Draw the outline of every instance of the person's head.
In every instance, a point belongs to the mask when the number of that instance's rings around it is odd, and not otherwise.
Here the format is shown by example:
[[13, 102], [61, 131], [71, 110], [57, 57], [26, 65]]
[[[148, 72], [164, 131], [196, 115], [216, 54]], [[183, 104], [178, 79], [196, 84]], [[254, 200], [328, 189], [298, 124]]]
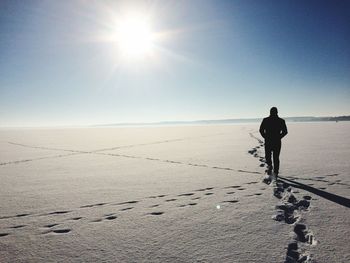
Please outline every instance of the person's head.
[[270, 110], [270, 116], [277, 116], [278, 115], [278, 111], [276, 107], [272, 107]]

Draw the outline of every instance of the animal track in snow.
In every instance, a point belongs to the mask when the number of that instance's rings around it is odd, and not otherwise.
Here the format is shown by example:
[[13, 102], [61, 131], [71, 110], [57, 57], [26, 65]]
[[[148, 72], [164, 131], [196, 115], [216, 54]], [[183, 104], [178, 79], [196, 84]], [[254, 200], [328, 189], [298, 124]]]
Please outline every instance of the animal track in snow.
[[208, 188], [204, 188], [195, 190], [196, 191], [206, 191], [214, 189], [214, 187], [206, 187]]
[[84, 205], [79, 208], [88, 208], [102, 206], [108, 204], [106, 203], [95, 203], [97, 204], [94, 204]]
[[117, 203], [114, 205], [120, 205], [131, 204], [135, 204], [139, 202], [140, 201], [138, 201], [132, 200], [134, 201], [129, 201]]
[[177, 195], [179, 196], [191, 196], [195, 194], [193, 193], [186, 193], [182, 194]]
[[70, 229], [55, 229], [57, 230], [52, 230], [51, 232], [59, 234], [65, 234], [70, 232], [72, 230]]
[[51, 228], [60, 224], [56, 223], [52, 223], [54, 224], [48, 224], [43, 227], [50, 228]]
[[58, 215], [70, 213], [72, 211], [54, 211], [56, 212], [51, 212], [44, 215]]
[[5, 219], [16, 218], [25, 217], [30, 215], [32, 214], [26, 213], [21, 213], [23, 214], [19, 214], [12, 216], [4, 216], [0, 217], [0, 219]]
[[242, 186], [238, 185], [234, 185], [232, 186], [223, 187], [226, 189], [235, 188], [239, 188]]
[[167, 202], [172, 202], [178, 200], [174, 198], [165, 200]]
[[15, 229], [22, 228], [26, 226], [27, 225], [16, 225], [9, 228]]
[[95, 219], [90, 222], [96, 223], [101, 222], [102, 222], [103, 219], [99, 218], [97, 219]]
[[[85, 209], [83, 210], [91, 209], [93, 210], [99, 207], [106, 206], [123, 206], [118, 210], [125, 212], [135, 208], [135, 207], [129, 205], [139, 203], [145, 200], [141, 199], [139, 200], [133, 200], [122, 202], [112, 202], [108, 203], [104, 202], [94, 203], [84, 205], [76, 207], [76, 209], [66, 210], [49, 211], [43, 214], [34, 214], [24, 213], [18, 214], [14, 216], [10, 216], [0, 217], [0, 219], [11, 218], [15, 217], [38, 216], [58, 216], [80, 211], [80, 209]], [[181, 197], [182, 202], [186, 202], [181, 205], [175, 205], [178, 207], [187, 207], [194, 206], [198, 205], [197, 200], [200, 200], [204, 196], [208, 196], [216, 194], [211, 192], [215, 187], [210, 187], [205, 187], [185, 193], [181, 193], [173, 196], [164, 194], [155, 195], [143, 198], [146, 200], [150, 198], [154, 199], [169, 196], [168, 199], [163, 199], [164, 202], [175, 202], [181, 199], [175, 197]], [[85, 218], [89, 221], [81, 221], [84, 223], [86, 222], [95, 223], [113, 220], [118, 219], [114, 212], [110, 214], [106, 214], [99, 218]], [[44, 233], [55, 233], [59, 234], [62, 230], [54, 228], [64, 222], [60, 222], [58, 223], [53, 223], [43, 226], [48, 230]], [[153, 211], [158, 207], [162, 206], [160, 203], [156, 204], [149, 204], [148, 208], [154, 212], [147, 213], [150, 215], [160, 215], [164, 213], [164, 212]], [[81, 216], [77, 215], [73, 217], [62, 218], [63, 221], [78, 221], [84, 218]], [[243, 190], [247, 189], [241, 186], [243, 185], [230, 185], [232, 186], [223, 187], [223, 189], [235, 189]], [[238, 200], [229, 200], [222, 203], [234, 203], [238, 202]], [[26, 225], [13, 226], [12, 229], [22, 228]], [[255, 181], [245, 183], [248, 185], [259, 183]], [[203, 196], [197, 196], [198, 192], [203, 192]], [[232, 194], [235, 192], [231, 191], [226, 194]]]
[[156, 215], [156, 216], [164, 214], [164, 212], [158, 211], [156, 212], [152, 212], [147, 214], [150, 215]]
[[259, 182], [255, 181], [250, 182], [246, 183], [247, 184], [257, 184]]
[[25, 217], [31, 215], [28, 213], [24, 213], [22, 214], [18, 214], [14, 217]]
[[198, 204], [194, 202], [189, 202], [191, 203], [179, 205], [178, 207], [183, 207], [190, 206], [194, 206]]
[[83, 218], [81, 217], [74, 217], [70, 219], [76, 221], [77, 221]]
[[132, 209], [135, 207], [128, 207], [120, 209], [120, 211], [127, 211]]
[[223, 203], [236, 203], [240, 201], [238, 200], [227, 200], [223, 201]]
[[111, 215], [104, 218], [107, 220], [113, 220], [117, 218], [117, 216], [113, 215]]

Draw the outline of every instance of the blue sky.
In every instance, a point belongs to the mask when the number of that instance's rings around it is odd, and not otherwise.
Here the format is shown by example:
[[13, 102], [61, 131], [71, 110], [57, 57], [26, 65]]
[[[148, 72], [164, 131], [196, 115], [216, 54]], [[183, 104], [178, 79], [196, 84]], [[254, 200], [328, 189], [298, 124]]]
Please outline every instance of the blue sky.
[[[11, 1], [0, 1], [0, 126], [74, 125], [107, 123], [262, 117], [267, 115], [271, 106], [277, 106], [281, 116], [326, 116], [350, 114], [350, 1], [270, 1], [258, 0], [206, 1], [202, 0], [184, 1], [67, 1]], [[152, 21], [152, 30], [166, 36], [155, 44], [154, 56], [131, 60], [127, 60], [118, 53], [115, 43], [104, 40], [100, 37], [113, 29], [113, 19], [117, 19], [132, 9], [149, 16]]]

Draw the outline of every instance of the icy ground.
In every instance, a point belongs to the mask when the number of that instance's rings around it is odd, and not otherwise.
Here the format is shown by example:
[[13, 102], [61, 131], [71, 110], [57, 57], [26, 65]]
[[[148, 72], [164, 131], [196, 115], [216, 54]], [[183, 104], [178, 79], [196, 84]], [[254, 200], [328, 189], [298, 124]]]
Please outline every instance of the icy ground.
[[350, 122], [338, 123], [288, 123], [289, 133], [283, 141], [281, 156], [281, 180], [268, 182], [265, 175], [263, 144], [257, 130], [258, 124], [242, 125], [180, 127], [116, 128], [34, 129], [0, 130], [0, 262], [350, 262]]

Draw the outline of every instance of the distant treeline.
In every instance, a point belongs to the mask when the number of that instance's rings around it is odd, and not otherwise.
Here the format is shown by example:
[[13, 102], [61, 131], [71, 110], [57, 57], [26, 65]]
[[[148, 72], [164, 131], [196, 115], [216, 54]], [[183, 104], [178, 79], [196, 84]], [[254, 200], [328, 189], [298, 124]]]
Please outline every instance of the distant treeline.
[[[146, 126], [169, 125], [190, 125], [197, 124], [201, 125], [210, 124], [219, 124], [242, 123], [252, 123], [261, 122], [262, 118], [247, 118], [245, 119], [232, 119], [210, 120], [206, 120], [184, 121], [166, 121], [162, 122], [144, 123], [119, 123], [113, 124], [93, 125], [96, 126]], [[303, 116], [305, 117], [285, 117], [284, 119], [288, 122], [318, 122], [325, 121], [329, 122], [334, 121], [334, 122], [343, 121], [350, 121], [350, 116], [323, 117]]]
[[314, 121], [350, 121], [350, 116], [338, 116], [334, 117], [289, 117], [285, 118], [287, 122], [288, 121], [302, 122], [305, 121], [307, 122]]

